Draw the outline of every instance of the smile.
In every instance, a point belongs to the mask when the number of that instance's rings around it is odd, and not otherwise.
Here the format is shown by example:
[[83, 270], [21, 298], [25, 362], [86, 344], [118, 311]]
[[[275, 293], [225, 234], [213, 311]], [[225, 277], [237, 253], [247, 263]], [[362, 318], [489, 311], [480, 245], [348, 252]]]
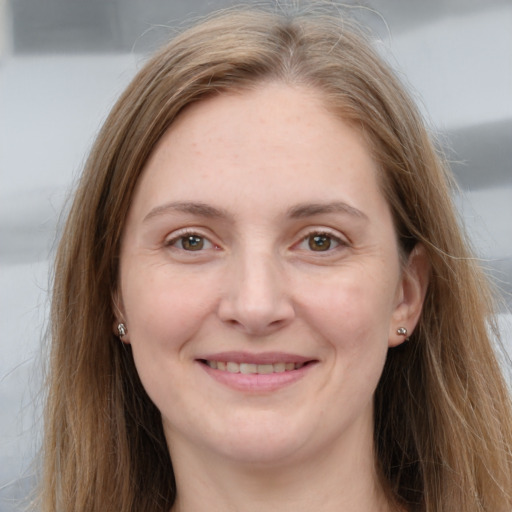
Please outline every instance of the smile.
[[303, 367], [305, 363], [281, 362], [270, 364], [240, 363], [232, 361], [223, 361], [207, 360], [203, 362], [211, 368], [229, 373], [254, 374], [267, 374], [288, 372], [290, 371], [297, 370]]
[[228, 351], [228, 352], [204, 354], [195, 360], [208, 376], [223, 385], [236, 391], [251, 394], [265, 394], [279, 390], [301, 380], [312, 371], [319, 361], [303, 355], [280, 352], [271, 352], [255, 353], [236, 351]]

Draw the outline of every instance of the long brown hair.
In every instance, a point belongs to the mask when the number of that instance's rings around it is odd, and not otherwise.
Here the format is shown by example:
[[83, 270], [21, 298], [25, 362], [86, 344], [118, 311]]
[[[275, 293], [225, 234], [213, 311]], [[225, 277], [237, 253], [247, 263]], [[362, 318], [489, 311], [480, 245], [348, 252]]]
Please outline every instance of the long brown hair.
[[412, 102], [389, 68], [376, 56], [369, 43], [343, 20], [319, 12], [291, 16], [240, 8], [216, 15], [179, 35], [147, 62], [113, 108], [90, 154], [65, 226], [56, 259], [51, 318], [51, 352], [43, 455], [44, 467], [40, 508], [42, 512], [107, 510], [142, 512], [169, 511], [175, 497], [174, 477], [159, 413], [140, 384], [129, 348], [114, 336], [113, 295], [116, 289], [121, 234], [137, 180], [156, 143], [183, 108], [210, 95], [255, 86], [263, 81], [274, 80], [316, 88], [334, 113], [354, 124], [367, 138], [381, 170], [382, 189], [390, 204], [404, 255], [420, 241], [426, 249], [431, 265], [430, 282], [420, 322], [410, 341], [390, 351], [375, 397], [375, 452], [382, 480], [392, 499], [413, 511], [504, 511], [512, 508], [512, 415], [509, 395], [493, 350], [492, 329], [493, 300], [485, 280], [470, 253], [451, 204], [449, 176]]

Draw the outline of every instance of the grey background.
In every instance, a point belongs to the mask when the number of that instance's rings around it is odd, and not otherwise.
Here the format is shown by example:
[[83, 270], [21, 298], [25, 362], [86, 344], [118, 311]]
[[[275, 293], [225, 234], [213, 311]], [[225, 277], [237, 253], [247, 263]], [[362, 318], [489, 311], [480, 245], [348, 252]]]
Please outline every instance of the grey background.
[[[35, 469], [29, 466], [39, 442], [40, 424], [41, 340], [44, 335], [50, 265], [59, 216], [94, 137], [110, 106], [143, 62], [145, 57], [171, 34], [189, 15], [199, 15], [231, 2], [143, 0], [0, 0], [0, 512], [22, 510], [16, 498], [25, 497], [33, 482]], [[512, 4], [511, 0], [374, 0], [359, 2], [355, 14], [375, 31], [377, 47], [403, 78], [450, 156], [461, 189], [455, 198], [481, 261], [502, 291], [506, 302], [500, 315], [506, 345], [512, 351], [512, 183]]]

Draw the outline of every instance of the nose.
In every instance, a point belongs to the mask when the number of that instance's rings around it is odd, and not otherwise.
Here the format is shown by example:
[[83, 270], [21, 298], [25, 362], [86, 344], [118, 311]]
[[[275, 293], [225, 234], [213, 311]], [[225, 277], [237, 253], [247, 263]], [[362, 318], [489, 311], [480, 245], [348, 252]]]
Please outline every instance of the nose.
[[247, 257], [241, 258], [229, 268], [222, 297], [218, 309], [219, 319], [240, 331], [253, 336], [266, 336], [289, 324], [295, 316], [294, 308], [282, 269], [271, 254], [254, 254]]

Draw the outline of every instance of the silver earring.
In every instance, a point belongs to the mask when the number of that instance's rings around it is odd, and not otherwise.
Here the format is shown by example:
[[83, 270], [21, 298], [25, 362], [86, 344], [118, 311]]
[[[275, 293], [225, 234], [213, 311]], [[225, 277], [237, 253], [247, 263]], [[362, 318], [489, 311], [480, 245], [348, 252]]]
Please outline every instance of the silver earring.
[[408, 331], [407, 330], [405, 327], [399, 327], [396, 331], [397, 334], [403, 336], [407, 336]]
[[118, 331], [118, 335], [120, 339], [121, 338], [123, 337], [127, 334], [127, 330], [126, 327], [124, 323], [119, 323], [117, 327]]

